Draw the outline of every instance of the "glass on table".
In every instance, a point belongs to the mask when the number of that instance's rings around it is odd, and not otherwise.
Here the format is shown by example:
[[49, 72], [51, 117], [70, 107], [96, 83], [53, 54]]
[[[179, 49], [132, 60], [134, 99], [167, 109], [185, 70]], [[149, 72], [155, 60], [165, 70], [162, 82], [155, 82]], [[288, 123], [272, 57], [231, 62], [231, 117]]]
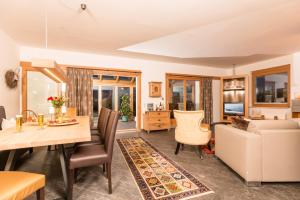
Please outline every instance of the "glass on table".
[[16, 115], [16, 130], [17, 132], [21, 132], [22, 131], [23, 117], [22, 115]]
[[38, 126], [41, 128], [45, 127], [44, 126], [44, 115], [42, 114], [38, 114]]

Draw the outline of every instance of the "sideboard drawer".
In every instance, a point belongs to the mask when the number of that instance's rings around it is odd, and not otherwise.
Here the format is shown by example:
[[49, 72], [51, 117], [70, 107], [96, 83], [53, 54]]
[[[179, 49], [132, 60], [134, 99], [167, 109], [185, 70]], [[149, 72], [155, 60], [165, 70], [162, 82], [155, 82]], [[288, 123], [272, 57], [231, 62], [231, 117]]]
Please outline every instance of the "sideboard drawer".
[[149, 126], [149, 130], [156, 130], [169, 129], [170, 128], [170, 124], [164, 123], [150, 123]]
[[169, 112], [161, 112], [157, 111], [159, 112], [149, 112], [148, 114], [150, 118], [153, 117], [163, 117], [161, 118], [165, 117], [169, 117]]
[[167, 117], [164, 118], [154, 117], [152, 118], [148, 118], [148, 123], [169, 123], [170, 122], [170, 118], [165, 118]]

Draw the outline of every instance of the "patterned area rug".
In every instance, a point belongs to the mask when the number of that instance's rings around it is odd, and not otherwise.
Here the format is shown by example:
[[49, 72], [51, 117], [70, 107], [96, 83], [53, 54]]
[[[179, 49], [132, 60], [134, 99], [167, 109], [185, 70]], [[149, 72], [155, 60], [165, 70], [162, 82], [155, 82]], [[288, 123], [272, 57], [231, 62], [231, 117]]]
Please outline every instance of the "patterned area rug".
[[149, 143], [140, 137], [134, 137], [132, 138], [118, 139], [117, 141], [128, 165], [133, 175], [142, 195], [145, 200], [163, 200], [188, 199], [212, 193], [214, 192], [200, 182], [193, 176], [174, 162], [161, 153]]

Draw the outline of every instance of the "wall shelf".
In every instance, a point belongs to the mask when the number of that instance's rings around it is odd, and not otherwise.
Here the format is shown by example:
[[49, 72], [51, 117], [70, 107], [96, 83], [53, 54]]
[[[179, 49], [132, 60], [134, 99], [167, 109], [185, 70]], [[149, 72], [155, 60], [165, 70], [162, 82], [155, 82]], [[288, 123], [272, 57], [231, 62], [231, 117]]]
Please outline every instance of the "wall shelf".
[[[246, 75], [241, 75], [239, 76], [235, 75], [237, 76], [230, 76], [222, 77], [221, 80], [221, 120], [224, 121], [230, 120], [230, 117], [235, 115], [239, 115], [247, 117], [248, 115], [248, 76]], [[232, 106], [232, 112], [231, 114], [227, 113], [231, 110], [229, 108], [228, 110], [228, 106]], [[242, 114], [235, 111], [240, 110], [241, 110], [241, 107], [243, 112]], [[227, 107], [227, 110], [225, 110], [225, 106]]]

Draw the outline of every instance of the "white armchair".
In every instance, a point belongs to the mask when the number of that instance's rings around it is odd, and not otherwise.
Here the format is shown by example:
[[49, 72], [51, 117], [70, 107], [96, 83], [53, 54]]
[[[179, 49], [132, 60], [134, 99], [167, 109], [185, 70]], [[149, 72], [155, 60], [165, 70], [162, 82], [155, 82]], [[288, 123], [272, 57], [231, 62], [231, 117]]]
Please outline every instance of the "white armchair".
[[[211, 132], [207, 129], [201, 128], [201, 123], [204, 117], [204, 112], [203, 110], [197, 111], [184, 111], [174, 110], [174, 116], [176, 120], [177, 125], [175, 131], [175, 140], [177, 141], [177, 145], [176, 149], [175, 154], [178, 154], [181, 145], [185, 144], [190, 145], [200, 146], [203, 145], [207, 145], [210, 140], [211, 136]], [[202, 153], [201, 156], [202, 158]]]

